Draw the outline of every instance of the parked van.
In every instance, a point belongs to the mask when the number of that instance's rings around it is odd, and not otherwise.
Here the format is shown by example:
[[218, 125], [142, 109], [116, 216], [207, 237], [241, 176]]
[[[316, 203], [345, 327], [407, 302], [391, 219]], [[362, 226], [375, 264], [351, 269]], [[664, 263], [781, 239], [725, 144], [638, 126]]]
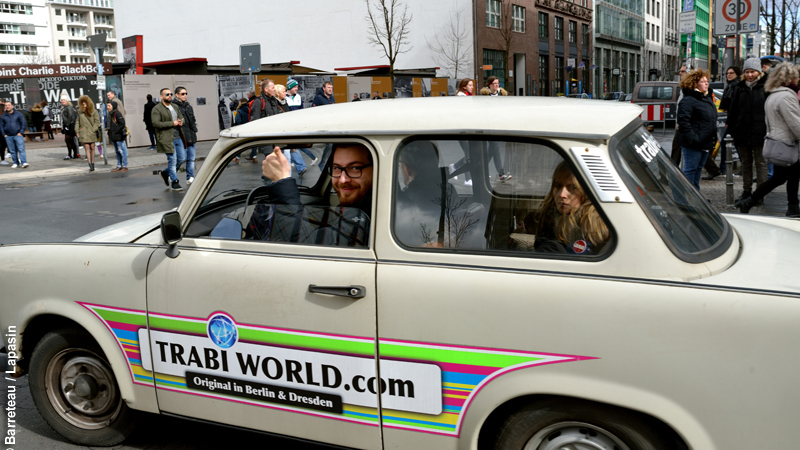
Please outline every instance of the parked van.
[[638, 82], [633, 90], [632, 103], [641, 105], [652, 104], [664, 104], [664, 116], [667, 121], [675, 121], [677, 118], [677, 106], [680, 90], [678, 82], [656, 81]]

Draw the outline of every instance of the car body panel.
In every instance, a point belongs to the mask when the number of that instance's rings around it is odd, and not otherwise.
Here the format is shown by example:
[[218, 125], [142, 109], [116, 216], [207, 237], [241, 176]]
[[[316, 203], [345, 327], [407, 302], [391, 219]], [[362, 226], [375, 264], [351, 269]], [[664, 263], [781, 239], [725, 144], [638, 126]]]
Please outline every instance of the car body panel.
[[[613, 161], [613, 140], [637, 122], [642, 107], [621, 102], [574, 102], [545, 98], [436, 98], [351, 103], [275, 116], [223, 131], [178, 209], [185, 232], [214, 182], [236, 153], [254, 145], [306, 142], [312, 138], [334, 142], [362, 142], [374, 151], [375, 167], [370, 247], [361, 249], [190, 237], [177, 243], [178, 257], [169, 259], [155, 216], [143, 217], [83, 236], [80, 243], [0, 246], [0, 277], [5, 285], [0, 326], [24, 326], [40, 314], [58, 314], [77, 322], [95, 337], [109, 358], [125, 399], [135, 410], [158, 411], [357, 448], [399, 448], [474, 449], [487, 418], [502, 404], [525, 396], [552, 395], [583, 399], [641, 412], [666, 423], [693, 449], [790, 448], [794, 445], [793, 428], [800, 414], [800, 394], [793, 388], [799, 363], [800, 286], [793, 273], [800, 236], [800, 221], [725, 215], [733, 230], [726, 247], [697, 263], [679, 259], [638, 201], [628, 202], [601, 194], [586, 172], [576, 175], [612, 231], [612, 247], [605, 254], [584, 260], [543, 254], [409, 248], [397, 242], [393, 229], [397, 150], [407, 139], [420, 136], [450, 139], [510, 138], [548, 145], [577, 169], [582, 167], [573, 148], [597, 148]], [[189, 392], [187, 383], [228, 377], [204, 353], [206, 348], [222, 354], [214, 324], [227, 318], [236, 327], [239, 346], [255, 355], [291, 355], [294, 360], [320, 365], [338, 358], [371, 367], [361, 374], [395, 380], [397, 367], [410, 368], [408, 378], [425, 395], [376, 394], [370, 404], [343, 403], [344, 414], [205, 389]], [[310, 286], [364, 286], [367, 295], [357, 300], [308, 292]], [[174, 343], [204, 349], [193, 362], [181, 363]], [[257, 382], [281, 389], [301, 389], [296, 381], [262, 379]], [[84, 285], [87, 279], [107, 281], [114, 291]], [[257, 383], [240, 372], [230, 379]], [[613, 163], [603, 169], [624, 177]], [[325, 391], [348, 397], [338, 386]], [[635, 200], [641, 193], [622, 185]], [[108, 244], [126, 238], [137, 244]], [[138, 352], [141, 365], [131, 364]]]
[[[126, 331], [97, 316], [88, 305], [97, 305], [144, 310], [146, 306], [144, 285], [147, 263], [154, 249], [147, 246], [131, 245], [64, 244], [21, 244], [2, 246], [3, 263], [0, 267], [0, 277], [15, 283], [4, 283], [4, 313], [0, 315], [0, 327], [6, 331], [10, 325], [17, 326], [22, 335], [22, 344], [19, 348], [22, 358], [29, 358], [35, 348], [26, 344], [24, 330], [31, 321], [41, 316], [50, 315], [68, 318], [78, 323], [95, 338], [109, 360], [123, 396], [130, 407], [151, 412], [159, 412], [152, 383], [137, 383], [133, 376], [133, 369], [138, 363], [140, 351], [136, 343], [119, 342], [117, 335]], [[87, 289], [87, 280], [93, 284]]]
[[135, 242], [139, 237], [160, 227], [161, 218], [166, 211], [131, 219], [105, 227], [77, 238], [74, 242], [115, 243], [120, 243]]

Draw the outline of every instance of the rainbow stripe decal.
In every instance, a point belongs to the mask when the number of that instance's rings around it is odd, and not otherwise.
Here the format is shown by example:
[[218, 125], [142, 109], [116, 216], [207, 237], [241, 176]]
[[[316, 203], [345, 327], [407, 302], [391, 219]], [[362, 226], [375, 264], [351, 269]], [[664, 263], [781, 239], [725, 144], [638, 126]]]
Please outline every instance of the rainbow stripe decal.
[[[126, 357], [133, 382], [159, 389], [373, 426], [387, 427], [457, 437], [460, 433], [461, 422], [472, 400], [484, 386], [505, 373], [536, 366], [593, 359], [593, 357], [449, 345], [387, 339], [379, 339], [381, 377], [390, 372], [426, 374], [424, 380], [416, 380], [418, 398], [402, 398], [400, 404], [385, 391], [382, 396], [384, 406], [380, 418], [377, 406], [377, 396], [364, 391], [369, 402], [353, 400], [355, 384], [339, 386], [337, 390], [318, 388], [321, 398], [343, 398], [341, 404], [332, 409], [294, 404], [244, 395], [224, 388], [224, 382], [216, 389], [198, 388], [196, 375], [204, 369], [189, 368], [180, 372], [165, 370], [156, 359], [165, 357], [166, 346], [147, 346], [147, 335], [155, 343], [155, 336], [174, 336], [177, 342], [191, 342], [208, 339], [209, 319], [226, 313], [216, 312], [204, 319], [151, 313], [79, 302], [101, 320], [115, 337], [121, 350]], [[330, 368], [337, 361], [346, 360], [341, 365], [344, 374], [350, 366], [372, 366], [375, 340], [371, 338], [328, 334], [235, 323], [238, 339], [237, 346], [228, 350], [250, 349], [247, 354], [256, 356], [263, 351], [296, 355], [315, 355]], [[215, 378], [213, 373], [205, 379], [220, 380], [233, 380], [234, 384], [269, 386], [235, 376]], [[270, 389], [293, 391], [293, 387], [269, 385]], [[297, 391], [307, 396], [312, 386], [301, 386], [307, 390]], [[408, 401], [425, 404], [406, 407]], [[378, 380], [372, 385], [377, 387], [383, 381]], [[393, 410], [386, 405], [397, 405]], [[398, 366], [406, 367], [404, 372]]]

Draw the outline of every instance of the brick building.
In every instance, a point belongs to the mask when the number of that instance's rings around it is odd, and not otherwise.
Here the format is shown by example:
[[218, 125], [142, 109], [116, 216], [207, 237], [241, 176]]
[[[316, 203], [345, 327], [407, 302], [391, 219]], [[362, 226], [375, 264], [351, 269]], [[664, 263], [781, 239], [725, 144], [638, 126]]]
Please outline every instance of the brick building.
[[[568, 93], [591, 92], [591, 78], [589, 69], [592, 64], [592, 9], [591, 0], [486, 0], [476, 2], [476, 29], [478, 85], [483, 86], [488, 76], [498, 76], [503, 87], [516, 95], [530, 95], [551, 96]], [[491, 70], [480, 70], [485, 66], [491, 66]]]

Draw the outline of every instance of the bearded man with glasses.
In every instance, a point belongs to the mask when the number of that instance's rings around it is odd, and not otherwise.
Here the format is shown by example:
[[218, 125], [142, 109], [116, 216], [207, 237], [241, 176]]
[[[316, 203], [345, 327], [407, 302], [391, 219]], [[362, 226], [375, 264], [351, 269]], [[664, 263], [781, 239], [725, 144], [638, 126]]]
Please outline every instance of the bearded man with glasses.
[[[181, 151], [183, 148], [183, 143], [179, 132], [184, 122], [184, 118], [180, 111], [176, 106], [172, 104], [173, 94], [169, 88], [163, 88], [160, 92], [161, 102], [153, 108], [151, 115], [153, 126], [155, 130], [157, 145], [157, 152], [167, 154], [168, 165], [167, 169], [159, 172], [168, 188], [172, 180], [171, 186], [174, 191], [182, 191], [175, 168], [184, 161], [176, 161], [175, 150], [177, 146]], [[179, 155], [184, 153], [179, 151]]]

